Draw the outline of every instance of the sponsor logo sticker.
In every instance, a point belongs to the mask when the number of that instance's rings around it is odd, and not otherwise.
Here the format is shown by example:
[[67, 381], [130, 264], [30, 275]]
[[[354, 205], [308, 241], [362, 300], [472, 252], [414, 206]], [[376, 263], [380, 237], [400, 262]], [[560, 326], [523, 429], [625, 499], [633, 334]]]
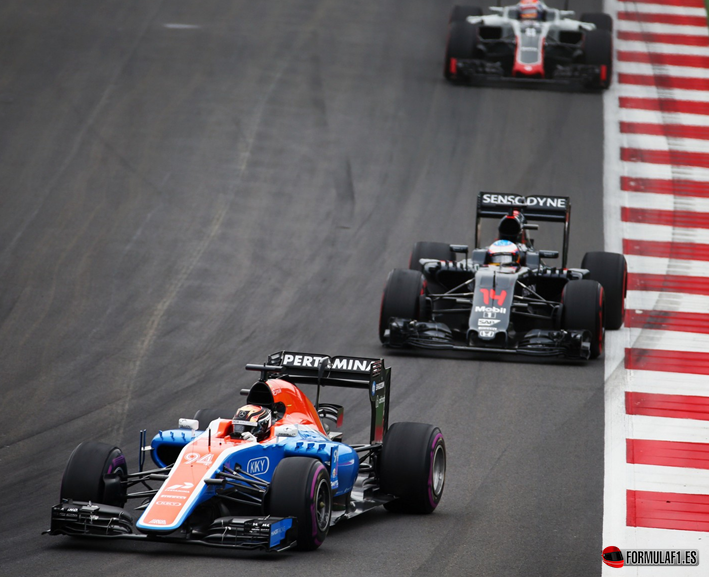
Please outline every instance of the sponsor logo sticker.
[[565, 210], [567, 207], [567, 199], [563, 197], [531, 196], [526, 197], [512, 194], [497, 194], [487, 193], [483, 195], [483, 203], [501, 205], [523, 205], [529, 207], [558, 209]]
[[327, 356], [306, 355], [286, 353], [283, 360], [283, 365], [305, 367], [318, 368], [323, 360], [328, 360]]
[[339, 486], [339, 480], [338, 476], [339, 470], [339, 447], [334, 447], [331, 454], [331, 485], [332, 489], [337, 489]]
[[246, 466], [247, 473], [254, 475], [258, 475], [266, 473], [269, 470], [270, 462], [268, 457], [258, 457], [251, 460], [247, 462], [247, 468]]
[[195, 485], [189, 482], [184, 482], [186, 483], [180, 484], [172, 485], [164, 490], [168, 491], [181, 492], [185, 492], [189, 493], [194, 486]]
[[475, 306], [474, 308], [475, 312], [490, 313], [495, 313], [506, 314], [507, 310], [506, 307], [494, 307], [484, 306]]
[[[331, 360], [329, 368], [333, 370], [340, 370], [356, 372], [369, 372], [373, 362], [372, 360], [347, 357], [336, 357]], [[283, 359], [283, 366], [289, 366], [313, 368], [318, 368], [323, 360], [328, 360], [329, 357], [323, 356], [289, 353], [285, 353]]]

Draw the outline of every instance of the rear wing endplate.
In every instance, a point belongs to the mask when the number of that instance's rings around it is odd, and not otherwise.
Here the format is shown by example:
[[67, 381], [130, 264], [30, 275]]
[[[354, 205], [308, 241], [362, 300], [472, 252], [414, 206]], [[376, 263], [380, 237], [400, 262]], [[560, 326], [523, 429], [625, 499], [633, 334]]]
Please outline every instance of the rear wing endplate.
[[330, 356], [317, 354], [282, 351], [269, 356], [266, 364], [246, 364], [246, 370], [260, 371], [262, 380], [273, 378], [281, 378], [295, 384], [317, 385], [316, 408], [318, 408], [321, 386], [328, 386], [367, 389], [371, 407], [371, 419], [370, 442], [383, 442], [384, 434], [388, 428], [391, 370], [385, 367], [383, 359], [342, 356]]
[[479, 248], [483, 218], [500, 218], [512, 214], [516, 211], [522, 213], [527, 221], [559, 222], [564, 224], [564, 233], [562, 257], [562, 268], [566, 268], [569, 241], [571, 203], [569, 197], [538, 195], [523, 196], [507, 193], [481, 191], [478, 195], [477, 201], [476, 218], [475, 247]]

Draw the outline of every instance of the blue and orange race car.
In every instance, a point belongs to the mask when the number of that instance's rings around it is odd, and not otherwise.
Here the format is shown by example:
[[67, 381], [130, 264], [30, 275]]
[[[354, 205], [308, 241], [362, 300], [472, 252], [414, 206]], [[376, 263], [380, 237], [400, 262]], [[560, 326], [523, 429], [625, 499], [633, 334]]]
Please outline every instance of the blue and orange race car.
[[[112, 445], [93, 441], [81, 443], [69, 457], [62, 481], [59, 504], [52, 508], [50, 534], [190, 543], [233, 548], [279, 551], [294, 547], [309, 551], [321, 546], [331, 525], [379, 506], [398, 512], [430, 513], [437, 507], [444, 489], [446, 465], [445, 441], [438, 427], [409, 421], [388, 425], [391, 370], [379, 359], [283, 352], [272, 354], [265, 364], [247, 365], [247, 369], [261, 372], [261, 377], [250, 389], [242, 390], [247, 402], [233, 417], [222, 418], [217, 410], [199, 410], [193, 419], [180, 419], [180, 428], [159, 432], [149, 445], [142, 431], [138, 472], [130, 473], [122, 450]], [[327, 421], [341, 425], [343, 407], [319, 402], [320, 387], [354, 387], [367, 391], [371, 408], [370, 442], [358, 445], [344, 444], [341, 433], [328, 430]], [[315, 404], [297, 386], [303, 383], [318, 386]], [[149, 452], [158, 469], [144, 470], [144, 455]], [[137, 505], [126, 509], [127, 501]]]

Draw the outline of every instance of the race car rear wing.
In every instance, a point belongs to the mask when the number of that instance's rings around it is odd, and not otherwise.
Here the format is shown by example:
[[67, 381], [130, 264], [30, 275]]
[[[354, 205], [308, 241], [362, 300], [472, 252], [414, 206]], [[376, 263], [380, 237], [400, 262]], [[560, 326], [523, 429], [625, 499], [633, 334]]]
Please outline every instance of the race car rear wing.
[[385, 367], [383, 359], [320, 355], [316, 354], [282, 351], [269, 356], [266, 364], [246, 364], [246, 370], [261, 371], [261, 379], [280, 378], [296, 384], [317, 385], [316, 409], [319, 409], [320, 386], [331, 386], [364, 389], [368, 390], [371, 409], [371, 419], [370, 442], [383, 442], [384, 434], [388, 428], [391, 370]]
[[543, 221], [564, 223], [564, 234], [562, 256], [562, 268], [566, 268], [569, 241], [571, 203], [569, 197], [534, 195], [522, 196], [508, 193], [490, 192], [480, 191], [477, 199], [475, 247], [479, 248], [483, 218], [501, 218], [512, 214], [516, 211], [524, 215], [525, 221]]

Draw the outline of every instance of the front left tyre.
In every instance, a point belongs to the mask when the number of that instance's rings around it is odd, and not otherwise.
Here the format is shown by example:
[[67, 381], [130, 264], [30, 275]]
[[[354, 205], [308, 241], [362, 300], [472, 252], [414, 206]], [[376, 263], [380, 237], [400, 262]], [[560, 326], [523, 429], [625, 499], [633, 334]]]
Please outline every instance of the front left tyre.
[[60, 492], [60, 499], [71, 499], [75, 501], [83, 501], [119, 507], [124, 507], [126, 500], [126, 489], [125, 480], [128, 473], [128, 469], [125, 457], [119, 448], [109, 444], [93, 441], [89, 441], [79, 444], [69, 457], [63, 477]]
[[589, 270], [589, 278], [598, 282], [603, 286], [605, 294], [605, 329], [614, 330], [620, 329], [624, 321], [625, 311], [625, 301], [627, 290], [627, 263], [625, 258], [622, 254], [606, 252], [590, 252], [585, 254], [581, 264], [581, 268]]
[[382, 490], [396, 498], [385, 505], [388, 511], [417, 514], [429, 514], [438, 506], [444, 490], [446, 469], [446, 451], [444, 438], [439, 428], [426, 424], [411, 422], [400, 422], [392, 425], [385, 435], [379, 462], [380, 483]]
[[306, 457], [288, 457], [281, 461], [274, 472], [269, 490], [269, 514], [275, 517], [296, 517], [298, 526], [297, 549], [306, 551], [318, 548], [326, 538], [329, 529], [332, 511], [332, 494], [329, 472], [320, 460]]
[[609, 30], [596, 29], [586, 33], [584, 43], [584, 56], [586, 64], [598, 66], [600, 71], [596, 86], [605, 89], [609, 88], [612, 80], [613, 46], [612, 34]]

